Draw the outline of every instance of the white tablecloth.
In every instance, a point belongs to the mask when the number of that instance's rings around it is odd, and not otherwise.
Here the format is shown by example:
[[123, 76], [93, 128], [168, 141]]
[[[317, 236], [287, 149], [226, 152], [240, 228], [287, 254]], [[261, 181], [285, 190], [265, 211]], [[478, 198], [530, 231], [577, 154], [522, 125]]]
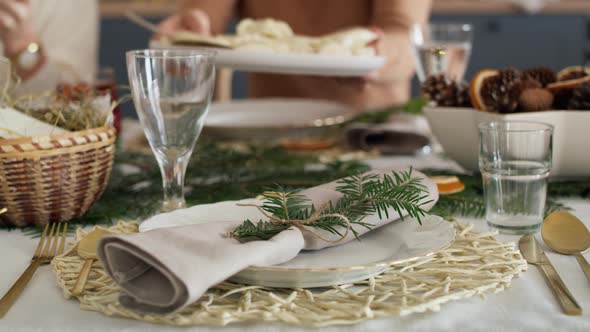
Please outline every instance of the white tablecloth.
[[[511, 287], [499, 294], [489, 294], [485, 300], [478, 297], [443, 304], [440, 312], [415, 314], [406, 317], [371, 320], [357, 325], [315, 329], [321, 331], [421, 331], [425, 330], [442, 331], [470, 331], [474, 330], [497, 331], [590, 331], [590, 284], [573, 257], [556, 254], [549, 251], [547, 255], [584, 310], [584, 315], [575, 317], [564, 315], [540, 272], [533, 266], [519, 278], [515, 279]], [[55, 282], [55, 277], [47, 265], [39, 269], [13, 308], [0, 322], [0, 331], [183, 331], [301, 331], [305, 329], [282, 324], [262, 324], [232, 325], [224, 328], [212, 327], [176, 328], [149, 324], [132, 320], [108, 317], [100, 313], [80, 310], [76, 300], [65, 300]], [[4, 294], [26, 267], [37, 242], [18, 231], [0, 231], [0, 294]], [[417, 167], [447, 167], [449, 162], [432, 156], [423, 158], [393, 158], [374, 160], [372, 166], [413, 165]], [[563, 201], [590, 227], [590, 200], [568, 199]], [[481, 230], [485, 229], [485, 221], [463, 218], [463, 222], [473, 222]], [[500, 240], [516, 242], [519, 237], [500, 235]], [[590, 259], [590, 254], [586, 254], [586, 258]]]

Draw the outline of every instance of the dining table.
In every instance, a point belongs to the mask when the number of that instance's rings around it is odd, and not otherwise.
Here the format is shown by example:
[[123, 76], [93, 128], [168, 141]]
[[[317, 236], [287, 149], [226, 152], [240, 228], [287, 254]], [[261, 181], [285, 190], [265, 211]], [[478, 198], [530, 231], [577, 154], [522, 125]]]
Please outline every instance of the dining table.
[[[582, 316], [569, 316], [564, 314], [540, 271], [532, 265], [505, 289], [496, 293], [487, 293], [481, 297], [473, 297], [441, 304], [439, 310], [411, 314], [406, 316], [372, 319], [358, 324], [308, 329], [283, 323], [267, 323], [231, 324], [223, 327], [211, 326], [176, 327], [152, 324], [134, 320], [107, 316], [101, 313], [82, 310], [76, 300], [65, 299], [56, 283], [56, 278], [49, 266], [41, 267], [16, 303], [4, 318], [0, 319], [0, 331], [82, 331], [86, 332], [99, 331], [292, 331], [398, 331], [471, 331], [475, 330], [496, 331], [590, 331], [590, 282], [583, 273], [574, 257], [555, 253], [543, 245], [549, 259], [583, 309]], [[0, 230], [0, 293], [5, 293], [26, 267], [39, 240], [18, 229], [10, 230]], [[371, 168], [412, 166], [417, 169], [461, 169], [456, 163], [435, 153], [408, 156], [387, 156], [371, 157], [365, 161]], [[558, 201], [566, 206], [590, 228], [590, 200], [579, 198], [565, 198]], [[457, 216], [458, 222], [474, 224], [476, 230], [489, 230], [484, 219]], [[499, 234], [497, 238], [502, 241], [517, 243], [520, 236]], [[536, 233], [538, 240], [542, 243], [541, 234]], [[585, 257], [590, 260], [590, 254], [586, 253]]]

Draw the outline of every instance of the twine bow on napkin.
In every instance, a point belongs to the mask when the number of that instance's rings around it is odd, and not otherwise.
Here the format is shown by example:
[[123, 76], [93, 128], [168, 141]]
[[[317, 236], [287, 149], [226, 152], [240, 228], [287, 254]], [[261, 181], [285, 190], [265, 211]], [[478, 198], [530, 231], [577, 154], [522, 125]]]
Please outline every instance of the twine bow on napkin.
[[[309, 232], [318, 238], [326, 242], [335, 244], [340, 242], [347, 237], [352, 227], [349, 219], [344, 215], [337, 213], [322, 214], [329, 207], [329, 202], [326, 202], [319, 207], [308, 219], [282, 219], [268, 213], [260, 205], [252, 204], [244, 204], [238, 203], [237, 206], [248, 207], [254, 207], [266, 217], [270, 223], [284, 225], [291, 225], [296, 227], [303, 231]], [[329, 218], [331, 217], [341, 219], [346, 225], [345, 231], [339, 239], [333, 240], [326, 238], [306, 225], [324, 218]], [[289, 216], [289, 212], [287, 206], [284, 205], [284, 211], [286, 216]], [[227, 237], [235, 237], [233, 232], [229, 232]], [[275, 193], [279, 195], [286, 193]]]

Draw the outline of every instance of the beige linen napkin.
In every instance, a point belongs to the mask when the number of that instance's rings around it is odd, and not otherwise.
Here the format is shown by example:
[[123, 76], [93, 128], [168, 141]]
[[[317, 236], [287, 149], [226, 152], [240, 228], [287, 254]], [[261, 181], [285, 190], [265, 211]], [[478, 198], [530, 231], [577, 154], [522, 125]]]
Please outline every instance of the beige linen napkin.
[[[197, 215], [191, 215], [191, 208], [153, 216], [156, 222], [189, 224], [190, 225], [157, 229], [138, 234], [105, 237], [99, 242], [98, 255], [108, 273], [122, 289], [119, 301], [124, 306], [134, 310], [164, 314], [178, 310], [196, 301], [210, 287], [253, 265], [266, 266], [287, 262], [296, 256], [300, 250], [315, 250], [345, 243], [355, 239], [351, 234], [338, 243], [326, 242], [308, 232], [303, 232], [294, 227], [277, 235], [268, 241], [257, 241], [242, 243], [224, 235], [242, 223], [242, 219], [191, 225], [191, 218], [198, 219]], [[335, 191], [336, 181], [305, 190], [300, 193], [306, 196], [317, 206], [329, 201], [337, 201], [342, 195]], [[429, 197], [424, 201], [433, 201], [423, 207], [428, 211], [438, 199], [438, 192], [435, 184], [421, 173], [414, 171], [414, 176], [424, 178], [423, 184], [428, 187]], [[400, 218], [397, 213], [391, 209], [388, 220], [379, 220], [377, 215], [367, 216], [363, 221], [379, 227]], [[318, 233], [329, 240], [337, 240], [338, 236], [325, 231]], [[361, 235], [370, 230], [360, 226], [354, 227]], [[391, 173], [391, 170], [372, 171], [379, 174]], [[240, 207], [245, 210], [252, 207]]]

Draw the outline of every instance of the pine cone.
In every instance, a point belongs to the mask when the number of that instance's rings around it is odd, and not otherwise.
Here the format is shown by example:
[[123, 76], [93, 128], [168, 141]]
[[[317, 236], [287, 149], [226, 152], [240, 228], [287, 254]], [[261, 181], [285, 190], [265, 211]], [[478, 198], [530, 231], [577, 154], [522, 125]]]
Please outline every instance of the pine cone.
[[574, 89], [573, 89], [571, 97], [567, 106], [568, 109], [577, 110], [590, 110], [590, 81], [585, 83], [581, 84]]
[[469, 89], [467, 84], [462, 82], [458, 83], [441, 74], [429, 76], [422, 85], [422, 93], [424, 97], [436, 103], [437, 106], [456, 107], [471, 107], [471, 102], [469, 94]]
[[554, 101], [554, 97], [552, 93], [545, 89], [539, 88], [526, 88], [521, 94], [519, 98], [519, 102], [520, 106], [523, 111], [528, 112], [542, 111], [550, 109]]
[[554, 93], [554, 102], [552, 108], [558, 110], [563, 110], [567, 109], [570, 101], [572, 97], [573, 90], [571, 89], [563, 89]]
[[465, 82], [461, 82], [457, 84], [458, 88], [457, 95], [457, 101], [456, 106], [459, 107], [473, 107], [471, 100], [471, 97], [469, 91], [469, 86], [470, 85]]
[[522, 86], [521, 84], [522, 91], [523, 90], [537, 88], [543, 88], [543, 86], [538, 80], [530, 78], [530, 77], [523, 76]]
[[525, 86], [530, 84], [523, 79], [523, 74], [519, 71], [512, 68], [499, 71], [498, 75], [487, 78], [483, 81], [481, 89], [481, 96], [487, 110], [500, 113], [507, 113], [514, 112], [517, 108], [519, 104], [519, 98]]
[[528, 78], [538, 81], [542, 87], [546, 87], [549, 84], [553, 83], [557, 81], [557, 77], [555, 72], [551, 69], [546, 67], [533, 67], [535, 68], [530, 68], [523, 71], [523, 75]]

